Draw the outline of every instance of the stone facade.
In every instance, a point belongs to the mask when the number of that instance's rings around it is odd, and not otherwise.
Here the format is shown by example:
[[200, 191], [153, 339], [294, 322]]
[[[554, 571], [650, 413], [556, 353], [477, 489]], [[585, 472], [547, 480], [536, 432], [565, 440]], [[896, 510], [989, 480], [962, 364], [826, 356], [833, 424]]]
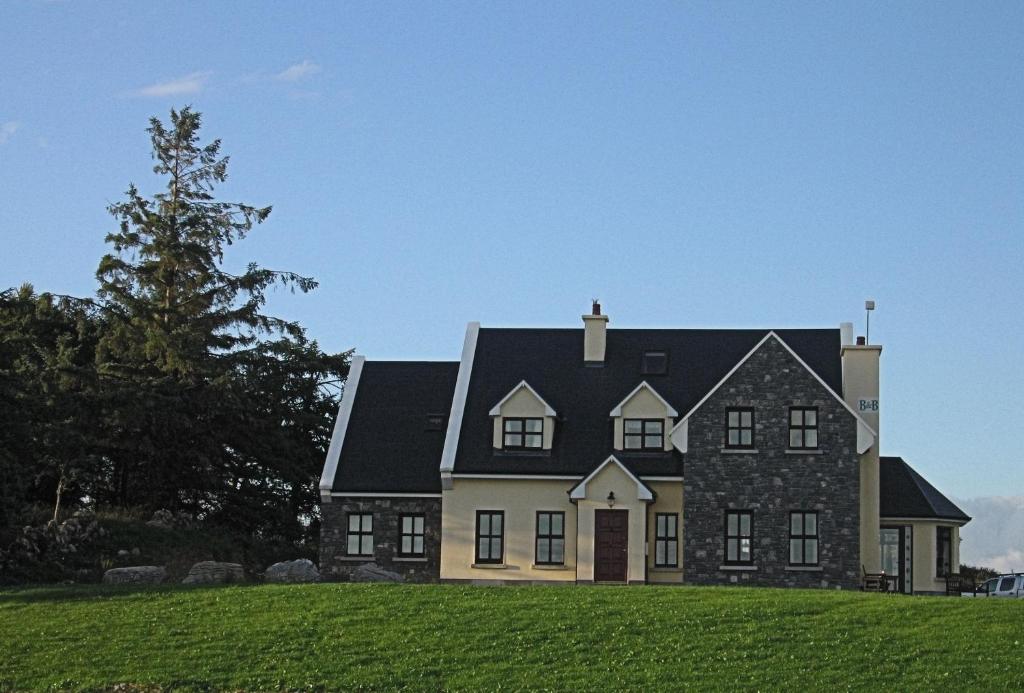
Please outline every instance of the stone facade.
[[[407, 582], [434, 582], [440, 578], [441, 498], [394, 497], [388, 498], [336, 497], [329, 503], [321, 503], [322, 523], [320, 549], [320, 571], [323, 580], [348, 581], [352, 579], [352, 573], [362, 565], [373, 564], [388, 571], [401, 574]], [[349, 513], [373, 513], [373, 558], [351, 557], [347, 555], [347, 537], [348, 517]], [[398, 556], [399, 532], [399, 517], [403, 514], [424, 514], [424, 558], [403, 558]]]
[[[860, 581], [859, 536], [859, 456], [856, 450], [857, 423], [853, 415], [773, 337], [748, 359], [690, 418], [684, 477], [683, 565], [686, 584], [741, 584], [789, 587], [857, 588]], [[819, 564], [816, 568], [795, 570], [789, 566], [789, 532], [790, 510], [818, 511]], [[725, 570], [725, 510], [753, 510], [753, 570]], [[789, 452], [789, 406], [805, 406], [818, 408], [819, 450], [814, 454]], [[725, 450], [727, 407], [754, 407], [755, 452]]]

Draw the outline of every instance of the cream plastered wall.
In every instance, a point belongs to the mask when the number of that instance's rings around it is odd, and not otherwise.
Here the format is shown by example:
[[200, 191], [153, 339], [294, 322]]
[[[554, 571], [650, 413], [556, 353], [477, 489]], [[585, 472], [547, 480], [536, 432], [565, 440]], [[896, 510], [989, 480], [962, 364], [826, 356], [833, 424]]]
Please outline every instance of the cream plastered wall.
[[[880, 441], [877, 436], [874, 445], [860, 457], [860, 544], [861, 562], [867, 572], [877, 572], [881, 569], [879, 548], [880, 542], [879, 532], [880, 524], [879, 486], [880, 480], [879, 461]], [[860, 399], [879, 399], [879, 365], [881, 346], [842, 346], [843, 393], [845, 401], [878, 433], [880, 412], [876, 410], [861, 411], [859, 405]]]
[[642, 388], [633, 395], [622, 407], [622, 417], [614, 417], [614, 450], [623, 450], [623, 419], [627, 418], [634, 419], [651, 419], [660, 418], [664, 419], [664, 450], [669, 451], [673, 449], [669, 434], [674, 422], [672, 418], [667, 416], [665, 405], [646, 388]]
[[614, 492], [616, 501], [614, 506], [615, 510], [628, 510], [627, 581], [632, 582], [643, 582], [645, 578], [645, 564], [647, 507], [648, 503], [638, 499], [638, 485], [616, 464], [612, 463], [605, 466], [586, 486], [586, 498], [577, 501], [578, 513], [578, 527], [577, 578], [582, 581], [594, 581], [594, 550], [595, 510], [608, 509], [607, 497]]
[[[671, 583], [678, 583], [683, 581], [683, 562], [682, 542], [684, 529], [682, 525], [683, 509], [683, 485], [681, 480], [670, 482], [648, 482], [648, 486], [656, 493], [656, 501], [650, 505], [648, 515], [647, 550], [648, 582]], [[677, 568], [655, 568], [655, 534], [656, 528], [655, 519], [656, 513], [674, 513], [678, 514], [677, 539]]]
[[945, 578], [936, 578], [936, 527], [941, 526], [951, 527], [951, 565], [955, 572], [959, 572], [959, 527], [948, 523], [918, 520], [914, 521], [882, 522], [894, 525], [911, 525], [913, 534], [912, 585], [914, 592], [946, 592]]
[[535, 397], [526, 387], [520, 389], [500, 407], [500, 416], [493, 417], [493, 447], [499, 449], [503, 447], [503, 431], [501, 417], [539, 417], [544, 419], [543, 442], [543, 449], [550, 450], [552, 445], [555, 421], [554, 417], [544, 415], [545, 410], [544, 404]]
[[[577, 507], [569, 501], [567, 491], [577, 483], [573, 480], [521, 480], [467, 479], [455, 478], [452, 489], [443, 492], [442, 503], [441, 579], [516, 580], [576, 580]], [[475, 554], [476, 510], [500, 510], [505, 512], [504, 567], [473, 568]], [[536, 511], [561, 511], [565, 513], [565, 565], [557, 569], [535, 566]]]

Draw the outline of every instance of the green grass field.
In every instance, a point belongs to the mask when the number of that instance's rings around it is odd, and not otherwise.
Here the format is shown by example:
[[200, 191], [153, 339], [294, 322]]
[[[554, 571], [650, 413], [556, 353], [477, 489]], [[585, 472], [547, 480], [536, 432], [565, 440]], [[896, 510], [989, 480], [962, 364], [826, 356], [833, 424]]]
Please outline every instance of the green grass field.
[[0, 591], [0, 689], [106, 689], [125, 682], [141, 689], [489, 690], [526, 689], [784, 689], [1004, 690], [1024, 688], [1024, 600], [937, 598], [795, 590], [675, 587], [495, 587], [325, 584], [321, 585], [127, 590], [95, 587], [52, 587]]

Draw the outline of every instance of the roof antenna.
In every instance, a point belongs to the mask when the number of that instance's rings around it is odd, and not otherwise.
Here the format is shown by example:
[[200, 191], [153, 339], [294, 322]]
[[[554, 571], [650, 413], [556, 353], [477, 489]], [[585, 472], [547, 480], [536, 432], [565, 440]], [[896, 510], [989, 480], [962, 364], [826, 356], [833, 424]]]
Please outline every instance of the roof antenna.
[[871, 312], [875, 310], [875, 300], [865, 300], [866, 320], [866, 330], [865, 343], [870, 345], [870, 316]]

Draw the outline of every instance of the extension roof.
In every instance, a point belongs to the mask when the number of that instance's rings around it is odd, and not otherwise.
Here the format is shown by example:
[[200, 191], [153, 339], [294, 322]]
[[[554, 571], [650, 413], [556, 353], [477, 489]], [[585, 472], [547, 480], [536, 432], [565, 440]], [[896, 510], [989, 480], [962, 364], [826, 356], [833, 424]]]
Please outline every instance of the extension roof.
[[[584, 329], [479, 329], [453, 473], [461, 474], [587, 475], [613, 452], [613, 430], [609, 412], [644, 380], [677, 411], [688, 411], [767, 335], [770, 330], [608, 329], [605, 365], [597, 367], [583, 365]], [[559, 413], [551, 451], [533, 453], [504, 453], [493, 448], [490, 408], [523, 380], [543, 388], [544, 399]], [[839, 329], [784, 329], [774, 331], [837, 393], [842, 387]], [[683, 455], [674, 450], [662, 453], [614, 451], [616, 458], [638, 476], [681, 476]], [[644, 351], [667, 351], [669, 364], [664, 375], [641, 373], [641, 362]]]
[[880, 460], [880, 513], [881, 517], [902, 518], [942, 519], [960, 522], [969, 522], [971, 518], [906, 463], [901, 457], [883, 456]]
[[[402, 362], [368, 361], [363, 364], [333, 484], [334, 492], [441, 493], [438, 466], [444, 444], [445, 432], [459, 366], [459, 362]], [[441, 426], [428, 426], [427, 415], [442, 415]]]

